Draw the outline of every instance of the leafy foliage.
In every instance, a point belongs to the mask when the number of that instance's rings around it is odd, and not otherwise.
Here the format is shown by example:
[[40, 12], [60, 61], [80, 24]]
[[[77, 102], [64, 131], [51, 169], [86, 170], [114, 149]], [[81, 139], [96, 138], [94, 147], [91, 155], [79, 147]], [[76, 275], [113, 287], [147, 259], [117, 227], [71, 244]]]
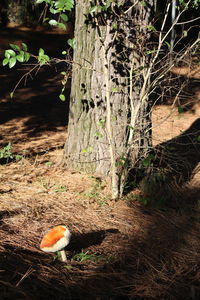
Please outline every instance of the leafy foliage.
[[89, 253], [89, 251], [83, 252], [83, 251], [79, 253], [75, 255], [74, 255], [72, 259], [79, 262], [83, 262], [88, 260], [97, 262], [97, 261], [105, 259], [104, 258], [104, 257], [96, 252], [92, 253]]
[[46, 55], [44, 49], [40, 48], [39, 50], [38, 57], [38, 63], [39, 61], [40, 65], [43, 65], [50, 61], [50, 59], [48, 55]]
[[190, 1], [184, 0], [179, 0], [179, 5], [184, 7], [189, 8], [189, 6], [193, 8], [198, 9], [200, 4], [200, 0], [194, 0]]
[[75, 49], [76, 43], [76, 42], [75, 38], [71, 39], [68, 39], [68, 45], [73, 49]]
[[146, 168], [149, 167], [154, 159], [154, 155], [153, 154], [149, 154], [146, 158], [142, 160], [142, 166]]
[[[52, 26], [56, 26], [62, 29], [66, 29], [66, 25], [62, 22], [60, 22], [60, 19], [65, 22], [67, 22], [69, 18], [68, 19], [68, 15], [64, 12], [71, 12], [74, 7], [74, 0], [60, 0], [56, 1], [52, 0], [37, 0], [36, 3], [37, 4], [38, 4], [44, 3], [49, 6], [49, 11], [54, 15], [58, 15], [58, 20], [54, 19], [51, 19], [47, 22]], [[47, 18], [46, 20], [48, 20]]]
[[6, 162], [10, 161], [11, 160], [15, 160], [17, 161], [23, 158], [23, 156], [21, 155], [14, 155], [12, 152], [12, 144], [9, 142], [7, 145], [0, 149], [0, 161], [6, 160]]
[[0, 159], [4, 158], [11, 159], [13, 158], [12, 149], [11, 143], [9, 142], [6, 146], [1, 149], [0, 150]]
[[[9, 68], [13, 68], [16, 65], [17, 61], [21, 63], [23, 63], [28, 62], [31, 56], [29, 52], [27, 51], [28, 49], [27, 45], [24, 43], [22, 43], [21, 47], [17, 45], [13, 44], [10, 44], [11, 49], [9, 49], [5, 50], [5, 57], [3, 60], [3, 66], [9, 65]], [[50, 61], [50, 57], [47, 55], [45, 53], [44, 49], [40, 48], [38, 54], [37, 58], [36, 56], [31, 55], [37, 59], [39, 64], [42, 65], [43, 65], [49, 62]]]
[[74, 0], [56, 0], [58, 1], [52, 0], [36, 0], [36, 4], [45, 3], [49, 5], [50, 5], [51, 11], [52, 13], [56, 13], [60, 11], [71, 11], [73, 9], [74, 5]]
[[7, 65], [8, 64], [10, 69], [11, 68], [14, 67], [17, 62], [17, 61], [21, 63], [28, 62], [29, 58], [30, 60], [30, 55], [27, 51], [27, 45], [24, 43], [23, 42], [20, 48], [19, 46], [14, 44], [10, 44], [11, 49], [9, 49], [5, 50], [5, 57], [3, 61], [3, 66]]
[[112, 8], [113, 3], [114, 4], [118, 7], [122, 6], [123, 2], [122, 1], [106, 0], [107, 1], [102, 1], [102, 3], [98, 5], [94, 4], [96, 5], [91, 5], [90, 12], [91, 13], [102, 12], [107, 11]]

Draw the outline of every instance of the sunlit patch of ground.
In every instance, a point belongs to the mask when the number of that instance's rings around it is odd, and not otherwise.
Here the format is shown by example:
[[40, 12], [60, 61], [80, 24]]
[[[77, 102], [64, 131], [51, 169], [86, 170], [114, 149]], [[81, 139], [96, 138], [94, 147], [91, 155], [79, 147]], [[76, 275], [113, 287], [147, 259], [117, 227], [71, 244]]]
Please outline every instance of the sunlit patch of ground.
[[179, 135], [189, 128], [189, 127], [196, 119], [200, 118], [200, 105], [198, 102], [193, 108], [192, 113], [190, 110], [186, 113], [179, 113], [177, 107], [172, 107], [167, 105], [155, 106], [153, 112], [152, 118], [153, 122], [153, 144], [156, 145], [165, 141], [167, 141]]

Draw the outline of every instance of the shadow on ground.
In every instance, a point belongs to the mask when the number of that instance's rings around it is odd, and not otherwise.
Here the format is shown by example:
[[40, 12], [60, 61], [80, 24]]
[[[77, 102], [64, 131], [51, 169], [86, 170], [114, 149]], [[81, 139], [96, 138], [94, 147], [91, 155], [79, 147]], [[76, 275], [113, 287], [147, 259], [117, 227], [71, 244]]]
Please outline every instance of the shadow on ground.
[[[199, 274], [200, 262], [199, 256], [200, 252], [199, 230], [200, 220], [199, 212], [194, 207], [184, 212], [180, 210], [169, 210], [164, 213], [159, 211], [148, 209], [148, 214], [146, 209], [138, 206], [133, 208], [132, 212], [142, 219], [143, 226], [140, 233], [131, 232], [130, 236], [124, 236], [114, 230], [91, 232], [82, 236], [83, 240], [87, 239], [87, 246], [90, 252], [91, 246], [96, 245], [96, 251], [100, 247], [104, 240], [105, 235], [113, 234], [114, 240], [108, 249], [103, 249], [109, 252], [117, 246], [122, 249], [107, 260], [96, 262], [89, 261], [79, 262], [70, 260], [65, 264], [52, 259], [52, 255], [40, 253], [37, 249], [33, 251], [27, 250], [25, 245], [21, 248], [5, 243], [1, 249], [0, 262], [1, 269], [0, 276], [0, 291], [2, 300], [9, 299], [50, 299], [95, 300], [168, 299], [172, 300], [183, 299], [200, 299], [200, 278]], [[73, 243], [72, 249], [68, 251], [69, 257], [81, 250], [81, 235], [75, 242], [79, 240], [80, 244]], [[0, 227], [1, 233], [4, 228]]]
[[[62, 102], [59, 98], [59, 94], [61, 93], [62, 85], [61, 83], [62, 77], [59, 73], [65, 69], [66, 65], [62, 63], [43, 67], [39, 70], [32, 72], [31, 75], [25, 76], [22, 81], [21, 79], [33, 66], [29, 65], [25, 66], [19, 65], [11, 70], [7, 67], [0, 67], [0, 78], [1, 82], [0, 97], [0, 124], [3, 125], [8, 122], [13, 122], [10, 131], [19, 125], [13, 125], [24, 117], [23, 124], [19, 124], [24, 132], [27, 132], [27, 138], [33, 136], [41, 135], [44, 131], [57, 131], [57, 128], [66, 126], [68, 121], [68, 110], [69, 102], [70, 84], [68, 83], [65, 91], [66, 101]], [[17, 43], [26, 42], [30, 47], [30, 52], [37, 54], [37, 49], [41, 47], [50, 51], [50, 57], [58, 57], [58, 53], [56, 51], [60, 52], [63, 47], [66, 46], [67, 35], [62, 34], [58, 35], [50, 33], [40, 32], [32, 30], [22, 30], [14, 28], [5, 28], [0, 31], [1, 45], [1, 49], [7, 49], [10, 43]], [[10, 98], [10, 94], [16, 86], [18, 85], [13, 98]], [[3, 57], [3, 50], [2, 52], [0, 56]], [[53, 47], [56, 41], [56, 47]], [[19, 85], [17, 84], [21, 80]]]
[[[152, 196], [156, 199], [160, 198], [164, 195], [167, 197], [178, 200], [178, 198], [185, 198], [184, 194], [187, 189], [187, 185], [192, 179], [199, 170], [200, 154], [200, 118], [197, 118], [189, 128], [183, 132], [178, 136], [160, 144], [154, 148], [151, 154], [152, 156], [153, 169], [143, 182], [143, 186], [146, 196]], [[180, 199], [180, 203], [182, 203], [182, 199]]]
[[[191, 112], [195, 112], [195, 105], [199, 103], [200, 87], [200, 70], [197, 63], [195, 63], [192, 70], [192, 66], [188, 67], [183, 67], [185, 66], [175, 68], [171, 71], [167, 73], [164, 80], [159, 84], [155, 90], [152, 95], [152, 101], [157, 105], [168, 105], [173, 107], [176, 106], [179, 110], [180, 113], [189, 111]], [[185, 75], [181, 74], [181, 72], [185, 73]], [[192, 59], [191, 62], [192, 65]]]
[[[29, 78], [25, 86], [20, 85], [20, 86], [15, 93], [13, 99], [9, 99], [9, 93], [20, 78], [20, 72], [15, 71], [15, 76], [7, 74], [5, 75], [6, 71], [1, 68], [0, 75], [2, 85], [5, 89], [7, 99], [0, 102], [0, 123], [3, 124], [13, 119], [23, 118], [27, 118], [25, 125], [26, 128], [32, 132], [32, 135], [47, 129], [52, 130], [59, 126], [67, 125], [69, 98], [69, 88], [66, 94], [67, 101], [63, 102], [58, 98], [62, 88], [60, 82], [61, 78], [55, 68], [51, 67], [44, 67], [32, 80]], [[0, 94], [0, 98], [4, 99], [5, 95], [3, 95], [4, 91], [1, 88]], [[35, 131], [32, 131], [32, 127], [34, 127]], [[2, 73], [4, 74], [2, 79]]]

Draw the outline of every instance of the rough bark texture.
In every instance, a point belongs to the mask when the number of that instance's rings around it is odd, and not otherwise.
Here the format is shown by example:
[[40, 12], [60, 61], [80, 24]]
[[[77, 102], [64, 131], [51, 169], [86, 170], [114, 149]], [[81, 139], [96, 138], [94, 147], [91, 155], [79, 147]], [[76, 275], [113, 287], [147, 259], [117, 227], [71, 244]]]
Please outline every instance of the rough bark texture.
[[140, 157], [144, 155], [151, 144], [150, 119], [150, 105], [148, 96], [150, 79], [147, 75], [149, 57], [146, 53], [150, 36], [147, 27], [150, 23], [153, 10], [153, 0], [147, 1], [146, 5], [133, 5], [135, 1], [125, 1], [123, 6], [119, 7], [112, 5], [109, 11], [102, 13], [89, 14], [91, 1], [79, 0], [76, 6], [76, 21], [75, 28], [76, 48], [74, 52], [74, 60], [68, 133], [68, 137], [65, 148], [65, 160], [68, 167], [74, 169], [82, 170], [104, 176], [109, 175], [112, 171], [116, 181], [115, 185], [121, 186], [126, 179], [128, 168], [134, 167]]

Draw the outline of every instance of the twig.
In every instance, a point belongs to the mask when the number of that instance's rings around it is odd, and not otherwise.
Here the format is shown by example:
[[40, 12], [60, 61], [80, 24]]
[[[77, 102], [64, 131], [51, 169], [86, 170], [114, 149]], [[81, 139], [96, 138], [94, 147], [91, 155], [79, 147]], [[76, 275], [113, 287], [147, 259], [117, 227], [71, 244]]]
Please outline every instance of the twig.
[[35, 271], [30, 267], [29, 268], [26, 272], [18, 282], [15, 286], [18, 287], [25, 279], [26, 278], [32, 273]]

